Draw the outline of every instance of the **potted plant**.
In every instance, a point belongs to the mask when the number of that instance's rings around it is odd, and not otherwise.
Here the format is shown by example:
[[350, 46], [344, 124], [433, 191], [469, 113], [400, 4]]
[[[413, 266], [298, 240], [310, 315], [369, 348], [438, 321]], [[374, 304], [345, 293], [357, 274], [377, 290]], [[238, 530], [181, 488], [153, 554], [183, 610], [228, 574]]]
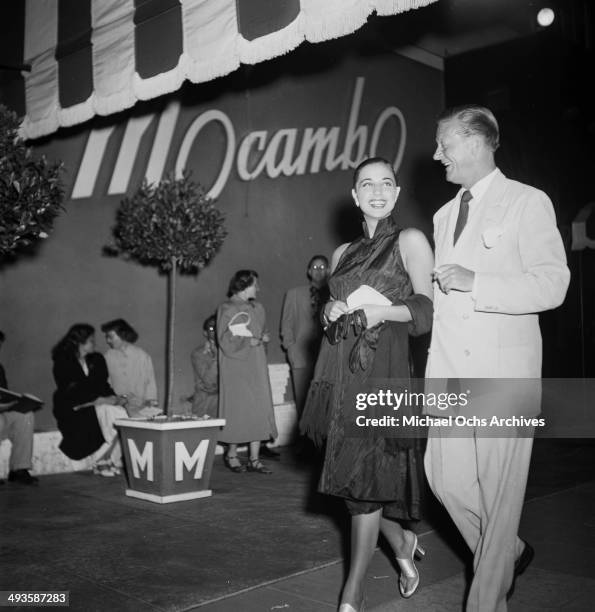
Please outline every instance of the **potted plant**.
[[149, 419], [123, 419], [118, 421], [128, 482], [127, 495], [164, 503], [211, 495], [208, 485], [219, 431], [226, 422], [222, 419], [203, 420], [171, 416], [174, 381], [174, 342], [176, 287], [177, 272], [195, 274], [208, 263], [221, 246], [225, 237], [224, 217], [200, 185], [192, 181], [188, 173], [177, 178], [172, 173], [157, 184], [143, 183], [132, 197], [124, 199], [121, 203], [113, 230], [114, 242], [106, 248], [108, 252], [147, 265], [155, 266], [168, 275], [167, 323], [166, 396], [163, 416]]
[[19, 124], [17, 114], [0, 104], [0, 261], [15, 254], [20, 247], [29, 247], [40, 239], [47, 238], [56, 217], [62, 208], [64, 193], [61, 180], [62, 164], [58, 162], [50, 162], [43, 156], [35, 156], [32, 150], [18, 134]]

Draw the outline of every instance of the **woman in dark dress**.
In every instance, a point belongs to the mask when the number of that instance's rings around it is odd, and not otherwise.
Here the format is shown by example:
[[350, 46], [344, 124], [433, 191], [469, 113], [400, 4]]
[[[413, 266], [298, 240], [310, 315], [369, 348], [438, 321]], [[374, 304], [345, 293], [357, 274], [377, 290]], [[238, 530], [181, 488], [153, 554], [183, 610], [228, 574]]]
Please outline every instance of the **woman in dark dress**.
[[[54, 394], [54, 415], [63, 438], [60, 444], [61, 451], [72, 459], [79, 460], [91, 455], [103, 446], [105, 441], [96, 414], [95, 405], [116, 405], [119, 400], [108, 383], [108, 373], [106, 363], [103, 356], [95, 350], [95, 330], [90, 324], [81, 323], [73, 325], [52, 351], [53, 364], [53, 373], [57, 388]], [[102, 468], [99, 472], [106, 471], [105, 475], [112, 475], [110, 466], [102, 465], [98, 460], [97, 465]]]
[[[329, 283], [331, 299], [324, 308], [323, 315], [326, 330], [301, 424], [302, 430], [316, 441], [326, 438], [325, 458], [319, 488], [320, 492], [344, 498], [352, 520], [350, 571], [342, 592], [340, 612], [355, 612], [363, 609], [365, 573], [377, 543], [379, 530], [385, 536], [396, 556], [400, 569], [399, 590], [404, 597], [410, 597], [417, 588], [419, 577], [413, 560], [416, 553], [424, 554], [413, 532], [402, 528], [398, 521], [419, 519], [420, 494], [423, 475], [423, 463], [418, 439], [384, 436], [372, 426], [360, 432], [353, 432], [355, 413], [353, 402], [347, 399], [366, 389], [366, 383], [376, 379], [409, 380], [409, 335], [418, 335], [430, 331], [433, 313], [431, 300], [433, 259], [432, 251], [423, 233], [413, 228], [398, 230], [391, 216], [399, 193], [393, 166], [383, 158], [371, 158], [362, 162], [355, 171], [352, 195], [364, 218], [364, 236], [337, 249], [333, 255]], [[388, 305], [380, 305], [380, 299], [370, 299], [373, 303], [348, 304], [348, 296], [363, 285], [371, 287], [385, 297]]]

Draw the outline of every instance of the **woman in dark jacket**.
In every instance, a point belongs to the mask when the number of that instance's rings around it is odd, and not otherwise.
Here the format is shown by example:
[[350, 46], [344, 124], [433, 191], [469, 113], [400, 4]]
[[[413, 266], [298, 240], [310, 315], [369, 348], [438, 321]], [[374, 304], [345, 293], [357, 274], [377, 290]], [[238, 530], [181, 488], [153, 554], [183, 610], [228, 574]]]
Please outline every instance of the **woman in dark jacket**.
[[80, 323], [72, 326], [64, 337], [53, 349], [52, 356], [54, 362], [53, 373], [57, 388], [54, 394], [54, 415], [63, 438], [60, 444], [61, 451], [72, 459], [79, 460], [91, 455], [101, 447], [105, 441], [96, 415], [95, 406], [102, 404], [116, 404], [117, 397], [108, 383], [108, 373], [106, 363], [103, 356], [95, 350], [95, 330], [90, 324]]

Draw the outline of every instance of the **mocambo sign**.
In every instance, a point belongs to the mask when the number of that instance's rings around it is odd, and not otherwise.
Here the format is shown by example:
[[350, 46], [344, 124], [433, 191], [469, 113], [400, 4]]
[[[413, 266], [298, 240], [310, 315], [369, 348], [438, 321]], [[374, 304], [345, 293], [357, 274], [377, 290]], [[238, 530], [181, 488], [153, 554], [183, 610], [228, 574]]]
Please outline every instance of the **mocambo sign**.
[[[249, 132], [237, 145], [236, 131], [233, 122], [227, 114], [217, 109], [207, 110], [196, 117], [185, 132], [175, 159], [175, 170], [178, 175], [186, 168], [191, 149], [206, 126], [215, 122], [223, 129], [225, 150], [222, 163], [209, 191], [211, 197], [218, 197], [226, 185], [234, 164], [239, 178], [244, 181], [251, 181], [264, 174], [273, 179], [282, 175], [289, 177], [355, 167], [365, 157], [380, 154], [377, 150], [381, 137], [386, 129], [393, 138], [395, 152], [392, 161], [398, 171], [405, 151], [407, 130], [403, 113], [395, 106], [386, 107], [378, 115], [371, 129], [366, 125], [358, 125], [360, 108], [365, 84], [365, 77], [356, 77], [347, 126], [344, 130], [340, 126], [326, 127], [288, 128], [269, 133], [268, 129]], [[123, 194], [127, 191], [141, 140], [155, 117], [155, 113], [129, 118], [122, 140], [108, 190], [109, 195]], [[107, 146], [116, 126], [95, 129], [90, 133], [76, 177], [71, 197], [75, 199], [92, 196]], [[180, 110], [180, 103], [174, 99], [160, 115], [144, 177], [150, 182], [158, 182], [162, 177]]]

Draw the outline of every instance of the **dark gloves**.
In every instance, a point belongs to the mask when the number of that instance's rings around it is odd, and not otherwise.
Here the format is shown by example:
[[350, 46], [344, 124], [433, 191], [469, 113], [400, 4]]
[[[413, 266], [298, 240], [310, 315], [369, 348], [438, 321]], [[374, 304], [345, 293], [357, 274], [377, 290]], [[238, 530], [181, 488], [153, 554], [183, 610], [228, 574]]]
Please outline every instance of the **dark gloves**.
[[343, 315], [329, 325], [325, 331], [328, 339], [331, 344], [337, 344], [348, 336], [350, 327], [353, 326], [355, 335], [358, 336], [367, 328], [367, 319], [364, 311], [360, 309], [348, 314]]

